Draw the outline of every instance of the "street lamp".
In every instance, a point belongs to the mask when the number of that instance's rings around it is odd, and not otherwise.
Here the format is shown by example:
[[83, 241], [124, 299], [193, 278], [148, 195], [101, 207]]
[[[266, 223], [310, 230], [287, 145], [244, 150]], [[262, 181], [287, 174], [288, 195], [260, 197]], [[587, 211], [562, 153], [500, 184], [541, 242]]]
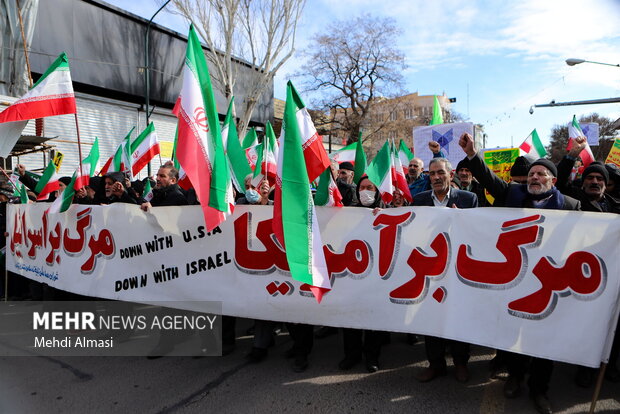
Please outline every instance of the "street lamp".
[[574, 58], [570, 58], [565, 61], [567, 65], [572, 66], [583, 63], [590, 63], [604, 65], [611, 66], [620, 67], [620, 64], [614, 64], [598, 62], [581, 59]]

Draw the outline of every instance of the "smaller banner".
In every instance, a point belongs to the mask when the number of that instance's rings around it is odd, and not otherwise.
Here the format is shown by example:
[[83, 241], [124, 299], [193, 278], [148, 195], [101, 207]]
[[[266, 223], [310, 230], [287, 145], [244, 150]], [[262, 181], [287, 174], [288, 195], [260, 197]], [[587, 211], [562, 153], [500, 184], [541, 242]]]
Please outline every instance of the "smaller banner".
[[[510, 172], [511, 168], [519, 154], [519, 148], [507, 148], [501, 149], [495, 149], [483, 150], [483, 156], [485, 164], [500, 178], [509, 183], [511, 179]], [[493, 203], [494, 199], [486, 190], [485, 192], [488, 202]]]
[[474, 136], [474, 128], [473, 123], [467, 122], [458, 123], [444, 124], [414, 128], [413, 133], [415, 156], [421, 158], [427, 167], [433, 155], [428, 146], [429, 141], [435, 141], [439, 143], [441, 150], [445, 156], [452, 164], [453, 168], [466, 156], [458, 144], [460, 136], [466, 132]]
[[609, 153], [605, 162], [606, 163], [612, 163], [620, 167], [620, 137], [616, 137], [613, 145]]
[[580, 126], [584, 135], [586, 136], [588, 144], [591, 146], [599, 146], [599, 123], [579, 123]]
[[61, 166], [64, 156], [64, 154], [58, 151], [57, 151], [54, 157], [53, 162], [56, 168], [56, 172], [58, 172]]

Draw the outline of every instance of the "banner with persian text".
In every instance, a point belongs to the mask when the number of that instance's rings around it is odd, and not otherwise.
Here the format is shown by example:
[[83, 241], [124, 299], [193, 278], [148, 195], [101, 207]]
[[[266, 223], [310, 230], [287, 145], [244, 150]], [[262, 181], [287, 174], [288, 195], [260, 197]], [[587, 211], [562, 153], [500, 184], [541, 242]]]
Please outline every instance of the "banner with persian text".
[[202, 311], [191, 304], [203, 301], [222, 301], [224, 314], [252, 318], [433, 335], [593, 367], [607, 358], [619, 307], [620, 221], [615, 214], [503, 208], [453, 209], [430, 207], [386, 209], [373, 216], [372, 210], [362, 208], [317, 208], [328, 268], [334, 285], [318, 305], [307, 287], [291, 279], [285, 253], [273, 236], [271, 224], [272, 206], [237, 206], [234, 215], [210, 234], [205, 231], [200, 206], [154, 208], [147, 214], [134, 205], [87, 206], [73, 205], [66, 214], [44, 215], [47, 205], [10, 205], [7, 216], [7, 269], [54, 287], [85, 295], [139, 302], [186, 301], [188, 309]]

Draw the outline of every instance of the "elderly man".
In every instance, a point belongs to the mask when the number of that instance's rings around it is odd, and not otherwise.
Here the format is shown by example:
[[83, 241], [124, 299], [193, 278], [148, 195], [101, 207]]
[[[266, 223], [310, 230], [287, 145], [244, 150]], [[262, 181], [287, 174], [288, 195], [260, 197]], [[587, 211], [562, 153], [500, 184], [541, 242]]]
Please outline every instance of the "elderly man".
[[[424, 169], [424, 163], [421, 159], [416, 157], [411, 160], [409, 164], [407, 178], [411, 195], [413, 198], [417, 194], [424, 191], [430, 190], [430, 184], [429, 177], [423, 173]], [[434, 141], [430, 141], [428, 145], [432, 153], [434, 158], [443, 158], [444, 156], [440, 149], [440, 144]]]
[[356, 186], [353, 182], [354, 174], [354, 167], [352, 163], [348, 162], [342, 162], [339, 166], [336, 182], [338, 189], [340, 192], [342, 197], [342, 201], [344, 206], [349, 206], [357, 204], [358, 201], [356, 195]]
[[130, 196], [125, 187], [125, 175], [121, 172], [113, 172], [105, 175], [104, 178], [104, 187], [105, 197], [104, 204], [110, 204], [118, 202], [137, 204], [136, 200]]
[[[563, 195], [555, 186], [557, 179], [557, 168], [552, 162], [546, 159], [540, 159], [531, 164], [528, 173], [527, 183], [518, 185], [506, 183], [498, 177], [487, 167], [482, 159], [476, 152], [473, 139], [470, 134], [464, 133], [459, 140], [459, 144], [466, 154], [473, 176], [496, 198], [502, 199], [506, 207], [570, 210], [580, 210], [580, 202], [568, 196]], [[542, 413], [552, 413], [551, 406], [546, 395], [553, 368], [553, 362], [542, 358], [531, 358], [530, 375], [528, 382], [531, 397], [537, 410]], [[514, 398], [519, 395], [521, 382], [525, 375], [529, 356], [509, 353], [507, 360], [509, 377], [504, 387], [504, 395], [508, 398]]]
[[[412, 206], [429, 206], [459, 208], [474, 208], [478, 206], [478, 199], [475, 193], [452, 188], [450, 183], [454, 175], [450, 162], [444, 158], [433, 158], [429, 165], [429, 177], [432, 190], [422, 192], [414, 196]], [[469, 378], [467, 363], [469, 359], [469, 344], [457, 341], [453, 341], [437, 337], [425, 336], [425, 348], [429, 366], [416, 376], [420, 382], [428, 382], [440, 376], [446, 375], [447, 371], [445, 357], [446, 348], [449, 343], [455, 367], [455, 378], [460, 382], [466, 382]]]
[[460, 161], [457, 165], [456, 170], [456, 174], [459, 180], [459, 188], [463, 190], [475, 193], [477, 195], [478, 201], [480, 207], [486, 207], [490, 205], [486, 197], [484, 188], [474, 179], [472, 174], [469, 168], [469, 161], [466, 159]]

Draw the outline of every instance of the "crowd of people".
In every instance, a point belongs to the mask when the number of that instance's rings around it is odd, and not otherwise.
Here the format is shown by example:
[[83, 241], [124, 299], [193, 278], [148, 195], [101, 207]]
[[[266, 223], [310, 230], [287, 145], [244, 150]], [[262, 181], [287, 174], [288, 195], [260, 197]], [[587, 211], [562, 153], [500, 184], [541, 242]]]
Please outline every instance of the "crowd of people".
[[[384, 208], [397, 208], [409, 205], [456, 208], [509, 207], [620, 213], [620, 170], [613, 164], [592, 163], [576, 176], [572, 171], [586, 145], [585, 139], [576, 139], [572, 147], [557, 166], [547, 159], [531, 161], [519, 156], [510, 170], [511, 182], [505, 182], [491, 171], [476, 150], [471, 136], [463, 133], [458, 142], [465, 155], [454, 169], [439, 149], [439, 143], [429, 142], [429, 148], [434, 155], [425, 174], [424, 161], [416, 157], [409, 162], [407, 178], [409, 195], [396, 190], [389, 205], [383, 203], [378, 189], [365, 174], [356, 184], [353, 180], [355, 167], [348, 162], [332, 165], [332, 172], [345, 206], [373, 209], [375, 213]], [[76, 192], [74, 203], [95, 205], [117, 203], [139, 204], [144, 211], [154, 207], [199, 204], [194, 190], [185, 190], [178, 186], [178, 172], [170, 162], [158, 169], [155, 182], [150, 182], [154, 193], [148, 202], [143, 191], [147, 180], [130, 181], [124, 173], [115, 172], [90, 179], [89, 185]], [[553, 367], [553, 361], [498, 350], [491, 363], [492, 370], [506, 369], [509, 375], [504, 387], [504, 395], [509, 399], [520, 395], [524, 378], [529, 375], [527, 383], [535, 408], [542, 413], [552, 412], [547, 395]], [[446, 351], [449, 350], [454, 362], [454, 375], [457, 382], [467, 382], [470, 376], [467, 366], [470, 355], [470, 344], [436, 337], [425, 336], [424, 340], [428, 366], [415, 376], [421, 382], [428, 382], [447, 374]], [[342, 328], [344, 351], [338, 368], [344, 371], [351, 369], [363, 361], [367, 370], [372, 373], [379, 370], [381, 348], [390, 341], [388, 332]], [[310, 325], [287, 323], [286, 327], [294, 343], [286, 356], [293, 359], [293, 369], [297, 372], [306, 371], [315, 338], [323, 338], [339, 331], [329, 326], [316, 328]], [[268, 356], [268, 348], [274, 344], [274, 333], [280, 325], [274, 321], [256, 320], [253, 330], [253, 345], [246, 357], [252, 362], [258, 363]], [[273, 188], [267, 179], [254, 186], [250, 175], [245, 179], [245, 191], [235, 195], [237, 204], [273, 205]], [[40, 290], [26, 287], [17, 275], [13, 275], [12, 285], [17, 287], [14, 296], [47, 299], [65, 295], [45, 286]], [[225, 316], [223, 327], [223, 356], [231, 353], [235, 346], [235, 318]], [[620, 373], [616, 365], [620, 349], [620, 335], [616, 335], [605, 377], [612, 382], [620, 382]], [[576, 369], [575, 382], [586, 388], [592, 384], [596, 370], [581, 367]], [[170, 341], [161, 341], [148, 357], [157, 358], [169, 353], [173, 345]], [[37, 184], [26, 172], [24, 165], [18, 165], [17, 170], [23, 184], [33, 191]], [[11, 194], [3, 191], [0, 200], [5, 205]], [[414, 335], [408, 335], [408, 341], [413, 344], [419, 339]], [[62, 177], [61, 188], [69, 183], [69, 177]], [[486, 198], [486, 191], [494, 198], [492, 203]], [[37, 198], [32, 191], [31, 199]]]

